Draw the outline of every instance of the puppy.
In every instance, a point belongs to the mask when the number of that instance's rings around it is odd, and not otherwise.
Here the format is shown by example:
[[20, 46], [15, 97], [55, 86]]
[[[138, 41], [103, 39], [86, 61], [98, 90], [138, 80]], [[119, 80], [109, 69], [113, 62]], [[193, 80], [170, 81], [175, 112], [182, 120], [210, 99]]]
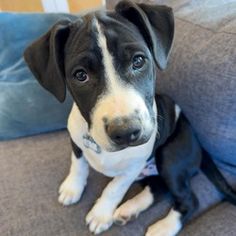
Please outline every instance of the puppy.
[[[90, 231], [97, 234], [108, 229], [114, 221], [119, 223], [124, 224], [158, 200], [160, 195], [170, 193], [173, 200], [173, 206], [168, 215], [147, 229], [146, 236], [157, 236], [162, 235], [169, 236], [176, 235], [197, 208], [198, 202], [190, 186], [191, 177], [198, 172], [200, 165], [207, 175], [225, 195], [228, 200], [235, 203], [235, 193], [220, 174], [209, 156], [200, 146], [188, 122], [178, 106], [167, 96], [155, 94], [156, 66], [163, 71], [166, 67], [174, 36], [174, 19], [171, 9], [165, 6], [151, 6], [143, 4], [136, 4], [129, 1], [122, 1], [116, 7], [115, 11], [99, 12], [90, 13], [82, 17], [74, 17], [62, 20], [57, 23], [43, 36], [27, 48], [24, 55], [29, 67], [41, 85], [55, 96], [60, 102], [64, 101], [67, 88], [75, 101], [68, 120], [68, 130], [70, 134], [72, 147], [71, 166], [69, 174], [59, 189], [59, 202], [65, 205], [70, 205], [79, 201], [86, 185], [89, 170], [88, 165], [105, 175], [114, 178], [104, 190], [94, 206], [87, 215], [86, 220]], [[142, 192], [119, 207], [118, 206], [127, 191], [133, 182], [141, 177], [141, 173], [150, 168], [150, 163], [155, 164], [154, 171], [158, 170], [159, 174], [147, 177], [142, 180], [144, 188]]]

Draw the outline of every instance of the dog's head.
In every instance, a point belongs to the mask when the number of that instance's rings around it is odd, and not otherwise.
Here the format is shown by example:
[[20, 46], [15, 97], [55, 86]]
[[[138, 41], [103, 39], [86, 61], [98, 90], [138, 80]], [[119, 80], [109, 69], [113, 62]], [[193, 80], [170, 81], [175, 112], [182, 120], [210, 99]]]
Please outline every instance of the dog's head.
[[165, 68], [173, 40], [174, 30], [173, 14], [170, 8], [163, 6], [154, 6], [142, 4], [136, 4], [129, 1], [122, 1], [116, 6], [115, 11], [89, 13], [73, 22], [67, 19], [57, 23], [43, 36], [26, 49], [24, 56], [31, 70], [42, 86], [54, 95], [59, 101], [64, 102], [67, 87], [70, 92], [82, 115], [88, 124], [90, 136], [106, 151], [116, 151], [127, 147], [140, 145], [148, 141], [152, 133], [156, 120], [153, 108], [155, 91], [156, 65], [161, 69]]

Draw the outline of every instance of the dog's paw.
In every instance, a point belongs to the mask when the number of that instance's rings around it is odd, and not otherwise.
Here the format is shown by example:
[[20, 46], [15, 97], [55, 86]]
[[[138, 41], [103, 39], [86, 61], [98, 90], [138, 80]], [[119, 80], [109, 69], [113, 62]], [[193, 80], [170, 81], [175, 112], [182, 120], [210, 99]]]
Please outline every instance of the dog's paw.
[[159, 222], [157, 223], [156, 223], [149, 227], [146, 234], [144, 235], [147, 236], [176, 236], [179, 230], [174, 229], [173, 226], [166, 224], [162, 223], [164, 222]]
[[158, 221], [154, 224], [149, 227], [145, 236], [176, 236], [180, 230], [181, 230], [182, 226], [180, 219], [180, 214], [177, 212], [173, 210], [171, 210], [166, 217]]
[[93, 234], [98, 234], [102, 232], [107, 230], [112, 225], [113, 221], [112, 212], [111, 212], [106, 208], [103, 207], [103, 208], [97, 204], [95, 204], [95, 205], [89, 213], [87, 214], [86, 219], [86, 223], [89, 227], [90, 232], [95, 233]]
[[120, 225], [124, 225], [128, 222], [138, 217], [139, 213], [140, 213], [138, 209], [137, 204], [136, 206], [132, 200], [129, 200], [123, 204], [118, 208], [116, 210], [113, 216], [113, 219], [115, 223]]
[[113, 216], [114, 220], [115, 223], [123, 225], [127, 223], [127, 222], [136, 218], [137, 218], [140, 213], [145, 210], [153, 203], [154, 199], [149, 187], [146, 187], [143, 191], [138, 194], [133, 198], [127, 201], [120, 206], [115, 212]]
[[61, 185], [59, 189], [59, 194], [58, 201], [65, 206], [66, 206], [77, 203], [80, 199], [84, 189], [84, 184], [81, 183], [81, 181], [79, 181], [78, 177], [73, 177], [75, 176], [68, 175], [67, 177]]

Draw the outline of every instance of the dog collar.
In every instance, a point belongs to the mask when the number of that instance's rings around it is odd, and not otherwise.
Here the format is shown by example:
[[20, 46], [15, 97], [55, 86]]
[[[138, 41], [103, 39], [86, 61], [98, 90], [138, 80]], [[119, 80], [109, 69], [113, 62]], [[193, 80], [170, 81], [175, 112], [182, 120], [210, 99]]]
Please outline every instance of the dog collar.
[[100, 152], [101, 154], [101, 149], [100, 147], [94, 140], [90, 135], [87, 134], [83, 136], [83, 143], [85, 147], [90, 149], [99, 154]]

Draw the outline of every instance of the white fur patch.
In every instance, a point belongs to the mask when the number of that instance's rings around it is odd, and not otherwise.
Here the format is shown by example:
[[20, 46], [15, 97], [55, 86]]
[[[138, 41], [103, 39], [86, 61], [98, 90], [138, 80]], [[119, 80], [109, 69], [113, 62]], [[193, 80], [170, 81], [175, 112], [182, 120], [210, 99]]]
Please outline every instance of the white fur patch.
[[103, 61], [106, 77], [108, 84], [110, 90], [113, 90], [118, 91], [115, 89], [118, 85], [117, 82], [117, 78], [118, 76], [115, 70], [113, 63], [113, 59], [107, 48], [107, 43], [106, 38], [102, 31], [100, 26], [97, 20], [95, 20], [96, 27], [98, 32], [98, 44], [102, 53], [103, 57]]
[[79, 201], [86, 185], [89, 170], [88, 169], [88, 165], [84, 157], [80, 157], [79, 159], [76, 158], [73, 152], [72, 153], [71, 160], [71, 164], [70, 171], [68, 175], [61, 185], [59, 189], [59, 196], [58, 201], [65, 206], [73, 204]]
[[109, 205], [107, 204], [103, 205], [95, 204], [95, 205], [86, 216], [86, 223], [89, 227], [90, 232], [95, 234], [99, 234], [104, 231], [106, 230], [112, 225], [113, 221], [112, 217], [112, 213], [113, 212], [109, 211]]
[[181, 113], [181, 109], [176, 103], [175, 106], [175, 122], [177, 122], [180, 114]]
[[67, 128], [70, 134], [70, 136], [74, 142], [79, 147], [82, 149], [84, 145], [83, 146], [84, 141], [83, 137], [88, 131], [88, 125], [87, 123], [81, 114], [76, 104], [74, 102], [72, 108], [72, 109], [69, 115], [67, 126]]
[[115, 212], [113, 217], [116, 223], [124, 225], [129, 221], [134, 218], [137, 218], [140, 213], [145, 210], [152, 205], [152, 204], [154, 200], [153, 195], [150, 190], [150, 186], [146, 186], [144, 190], [133, 198], [127, 201], [120, 206]]
[[147, 232], [145, 236], [175, 236], [181, 230], [182, 226], [180, 218], [181, 218], [181, 214], [173, 209], [171, 209], [167, 216], [162, 219], [158, 221], [154, 224], [149, 227]]

